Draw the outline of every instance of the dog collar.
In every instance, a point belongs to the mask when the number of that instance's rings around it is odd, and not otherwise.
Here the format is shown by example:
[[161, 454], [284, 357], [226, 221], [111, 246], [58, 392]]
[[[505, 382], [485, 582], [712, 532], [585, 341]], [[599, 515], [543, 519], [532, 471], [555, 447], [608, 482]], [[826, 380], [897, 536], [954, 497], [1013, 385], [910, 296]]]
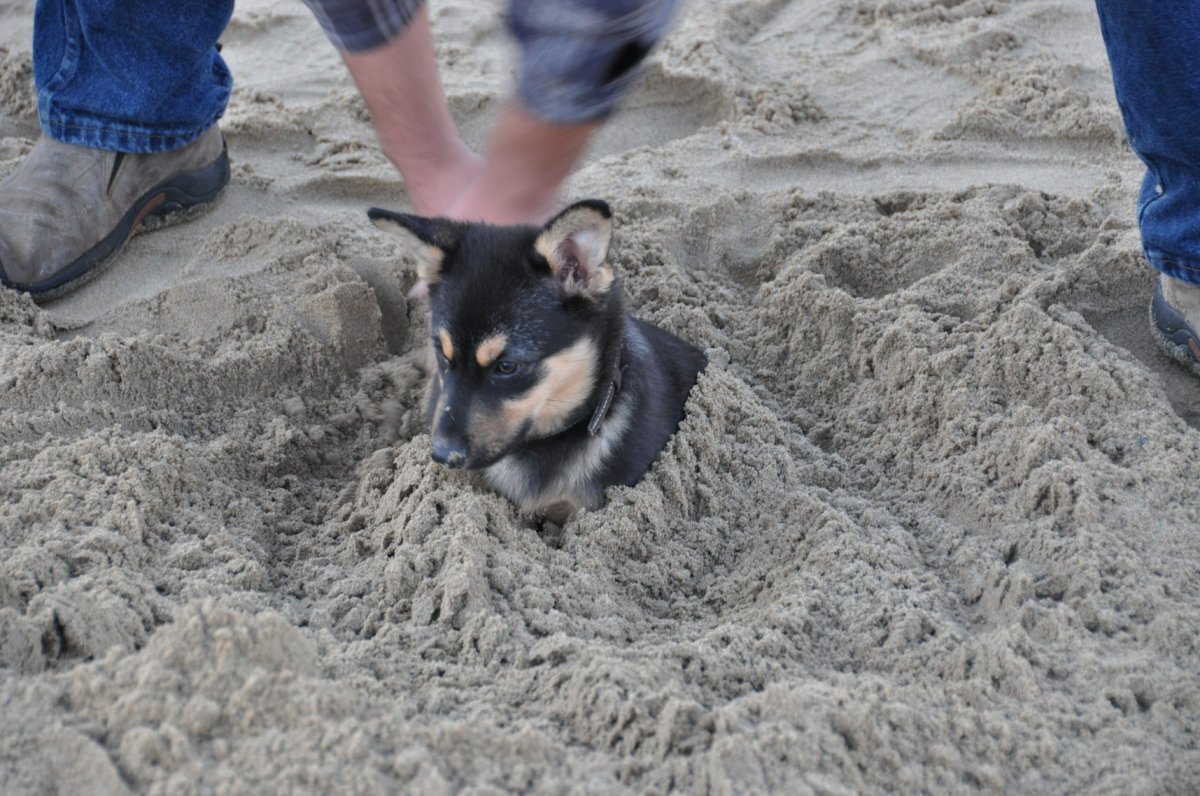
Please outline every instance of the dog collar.
[[623, 361], [624, 345], [623, 343], [618, 355], [610, 369], [608, 382], [595, 409], [587, 427], [589, 436], [595, 436], [599, 431], [611, 408], [612, 403], [621, 386], [624, 367]]

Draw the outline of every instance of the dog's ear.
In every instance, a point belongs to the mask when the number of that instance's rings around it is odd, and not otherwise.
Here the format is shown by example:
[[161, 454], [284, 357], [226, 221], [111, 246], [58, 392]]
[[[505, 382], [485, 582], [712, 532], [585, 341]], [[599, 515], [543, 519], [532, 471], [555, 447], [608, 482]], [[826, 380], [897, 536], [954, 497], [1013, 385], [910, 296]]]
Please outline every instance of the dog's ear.
[[607, 293], [614, 281], [614, 271], [606, 262], [612, 230], [612, 214], [607, 204], [601, 200], [589, 199], [571, 205], [549, 221], [535, 240], [534, 248], [547, 262], [553, 276], [567, 294], [595, 298]]
[[371, 221], [378, 227], [390, 233], [409, 239], [414, 239], [426, 245], [418, 263], [418, 276], [430, 285], [438, 282], [448, 253], [456, 248], [461, 235], [462, 224], [443, 218], [430, 218], [391, 211], [379, 208], [370, 208], [367, 213]]

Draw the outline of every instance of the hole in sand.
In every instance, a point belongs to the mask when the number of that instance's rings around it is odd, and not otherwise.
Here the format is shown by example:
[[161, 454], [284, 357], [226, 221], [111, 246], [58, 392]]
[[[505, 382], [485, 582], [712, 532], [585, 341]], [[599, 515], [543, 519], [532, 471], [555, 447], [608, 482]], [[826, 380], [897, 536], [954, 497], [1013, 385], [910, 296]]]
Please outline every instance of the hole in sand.
[[836, 232], [814, 249], [813, 258], [814, 269], [826, 276], [830, 283], [859, 298], [878, 298], [901, 291], [926, 277], [954, 266], [959, 250], [938, 236], [920, 235], [916, 228], [889, 231], [876, 225], [869, 227], [856, 227]]

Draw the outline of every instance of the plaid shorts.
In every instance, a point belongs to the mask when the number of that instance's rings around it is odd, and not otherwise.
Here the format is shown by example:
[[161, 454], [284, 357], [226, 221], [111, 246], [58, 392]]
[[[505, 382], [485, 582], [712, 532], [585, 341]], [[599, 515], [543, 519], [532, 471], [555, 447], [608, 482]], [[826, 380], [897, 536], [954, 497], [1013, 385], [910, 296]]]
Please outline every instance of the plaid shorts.
[[[566, 124], [595, 121], [607, 117], [636, 77], [641, 61], [663, 35], [679, 0], [511, 0], [508, 26], [520, 45], [522, 54], [518, 69], [517, 97], [528, 110], [547, 121]], [[424, 0], [304, 0], [334, 45], [345, 52], [359, 52], [379, 47], [402, 33]]]

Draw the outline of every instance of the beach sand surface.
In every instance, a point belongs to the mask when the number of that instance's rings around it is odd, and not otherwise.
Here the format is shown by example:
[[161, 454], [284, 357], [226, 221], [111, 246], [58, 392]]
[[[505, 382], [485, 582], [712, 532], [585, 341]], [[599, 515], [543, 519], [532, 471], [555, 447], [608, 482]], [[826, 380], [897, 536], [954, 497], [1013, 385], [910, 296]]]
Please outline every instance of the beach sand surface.
[[[1155, 349], [1146, 321], [1153, 275], [1142, 258], [1133, 207], [1142, 169], [1125, 142], [1094, 9], [1086, 0], [726, 0], [691, 3], [569, 185], [566, 199], [605, 198], [617, 213], [613, 255], [636, 313], [704, 347], [712, 362], [691, 395], [686, 420], [643, 481], [560, 528], [537, 528], [471, 476], [432, 466], [420, 411], [426, 311], [403, 298], [415, 279], [415, 252], [367, 224], [366, 207], [408, 208], [403, 182], [378, 150], [368, 115], [338, 57], [299, 1], [243, 0], [222, 42], [237, 84], [224, 122], [234, 173], [225, 197], [203, 217], [131, 240], [121, 256], [80, 291], [40, 308], [12, 291], [0, 291], [0, 784], [4, 794], [371, 793], [1194, 793], [1200, 785], [1200, 382]], [[467, 140], [478, 147], [512, 87], [513, 51], [498, 2], [446, 0], [432, 7], [445, 90]], [[31, 0], [0, 2], [0, 174], [11, 172], [38, 135], [30, 61]]]

